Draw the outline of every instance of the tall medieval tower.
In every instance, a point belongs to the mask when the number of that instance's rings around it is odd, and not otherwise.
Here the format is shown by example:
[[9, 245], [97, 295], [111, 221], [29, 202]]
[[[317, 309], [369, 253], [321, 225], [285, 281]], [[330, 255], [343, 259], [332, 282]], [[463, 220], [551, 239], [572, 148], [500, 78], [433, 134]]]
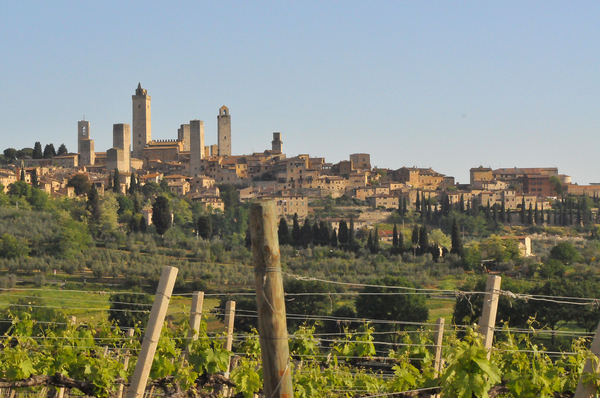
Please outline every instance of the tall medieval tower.
[[94, 141], [90, 138], [90, 121], [82, 120], [78, 122], [78, 142], [79, 164], [85, 166], [90, 165], [94, 165], [95, 161]]
[[82, 140], [92, 139], [90, 137], [90, 122], [85, 120], [80, 120], [82, 121], [78, 121], [78, 153], [80, 153], [81, 155], [82, 149]]
[[204, 157], [204, 123], [200, 120], [192, 120], [189, 124], [190, 157], [189, 168], [189, 172], [190, 176], [195, 177], [202, 174], [202, 160]]
[[231, 156], [231, 120], [228, 108], [224, 104], [219, 110], [219, 115], [217, 116], [218, 122], [218, 156]]
[[132, 96], [133, 115], [132, 128], [132, 156], [135, 158], [142, 159], [143, 148], [151, 141], [151, 97], [147, 94], [147, 90], [142, 88], [139, 82], [135, 95]]

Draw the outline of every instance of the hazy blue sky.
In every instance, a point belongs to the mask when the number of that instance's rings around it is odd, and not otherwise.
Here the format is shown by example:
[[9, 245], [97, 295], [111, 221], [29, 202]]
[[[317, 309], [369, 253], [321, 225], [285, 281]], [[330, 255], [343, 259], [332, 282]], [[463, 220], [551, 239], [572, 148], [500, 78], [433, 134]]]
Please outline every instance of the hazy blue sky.
[[600, 141], [600, 5], [598, 1], [517, 1], [318, 1], [163, 2], [149, 1], [30, 1], [4, 2], [0, 9], [0, 148], [33, 146], [34, 142], [64, 144], [76, 151], [77, 121], [86, 116], [98, 152], [112, 147], [112, 123], [131, 123], [131, 98], [139, 81], [152, 97], [152, 138], [159, 139], [175, 138], [178, 126], [192, 119], [205, 120], [206, 144], [216, 143], [216, 116], [221, 105], [229, 106], [232, 117], [232, 153], [245, 154], [270, 148], [273, 131], [281, 131], [287, 156], [309, 153], [335, 163], [357, 152], [370, 152], [373, 166], [396, 168], [406, 166], [429, 167], [467, 183], [470, 167], [535, 167], [554, 166], [580, 184], [600, 181], [598, 156]]

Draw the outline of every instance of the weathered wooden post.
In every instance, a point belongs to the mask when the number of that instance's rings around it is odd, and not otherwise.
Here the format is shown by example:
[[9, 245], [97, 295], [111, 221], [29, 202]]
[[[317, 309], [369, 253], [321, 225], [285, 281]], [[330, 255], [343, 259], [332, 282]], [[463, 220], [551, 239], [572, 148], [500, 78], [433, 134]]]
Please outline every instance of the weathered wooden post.
[[143, 397], [146, 385], [162, 328], [175, 282], [178, 271], [178, 268], [166, 266], [163, 269], [150, 315], [146, 331], [140, 352], [132, 378], [131, 383], [126, 395], [127, 398], [139, 398]]
[[[595, 373], [597, 374], [600, 370], [600, 362], [598, 358], [600, 355], [600, 323], [599, 325], [594, 338], [591, 345], [590, 349], [591, 353], [597, 357], [595, 358], [588, 358], [583, 370], [583, 373]], [[581, 376], [574, 395], [574, 398], [591, 398], [597, 396], [597, 390], [593, 382], [585, 384], [581, 381]]]
[[225, 347], [228, 351], [232, 351], [232, 347], [234, 326], [235, 315], [236, 301], [227, 301], [226, 305], [224, 321], [225, 326], [226, 330], [226, 342]]
[[[123, 368], [125, 371], [128, 370], [129, 360], [130, 354], [128, 350], [123, 354], [125, 355], [123, 361]], [[124, 384], [119, 384], [119, 389], [117, 394], [117, 398], [122, 398], [124, 389]], [[134, 330], [133, 328], [129, 328], [126, 334], [126, 338], [129, 339], [133, 338], [134, 334]]]
[[261, 349], [265, 397], [293, 398], [293, 389], [291, 375], [284, 296], [282, 277], [281, 271], [276, 209], [274, 201], [265, 201], [252, 204], [250, 211], [250, 222], [257, 302], [259, 334]]
[[435, 355], [434, 370], [434, 374], [436, 378], [441, 374], [442, 366], [443, 368], [442, 350], [445, 320], [441, 317], [437, 319], [436, 324], [437, 327], [434, 335]]
[[499, 291], [501, 284], [501, 276], [489, 275], [487, 281], [482, 314], [480, 321], [479, 333], [483, 335], [484, 339], [484, 346], [488, 351], [487, 359], [490, 359], [494, 333], [499, 297]]
[[192, 301], [190, 313], [189, 330], [188, 329], [187, 342], [186, 347], [184, 355], [185, 360], [189, 360], [189, 350], [191, 345], [198, 337], [198, 333], [200, 328], [203, 306], [204, 292], [194, 292], [192, 297]]

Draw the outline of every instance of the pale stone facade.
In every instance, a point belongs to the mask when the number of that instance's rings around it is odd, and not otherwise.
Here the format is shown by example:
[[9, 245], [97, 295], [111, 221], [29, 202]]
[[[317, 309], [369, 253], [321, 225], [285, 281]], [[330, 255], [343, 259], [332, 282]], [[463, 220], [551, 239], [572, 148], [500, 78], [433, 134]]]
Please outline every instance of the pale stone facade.
[[183, 151], [188, 152], [190, 151], [190, 124], [182, 124], [178, 130], [178, 140], [182, 142], [183, 144]]
[[131, 167], [130, 158], [130, 151], [131, 133], [129, 124], [113, 124], [113, 147], [107, 151], [106, 162], [106, 168], [109, 173], [117, 168], [120, 172], [129, 172]]

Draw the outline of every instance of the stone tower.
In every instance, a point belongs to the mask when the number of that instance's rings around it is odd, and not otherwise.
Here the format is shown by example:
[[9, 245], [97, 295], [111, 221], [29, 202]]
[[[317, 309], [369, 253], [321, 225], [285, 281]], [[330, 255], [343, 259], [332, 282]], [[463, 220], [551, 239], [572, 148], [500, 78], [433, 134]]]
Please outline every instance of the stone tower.
[[143, 148], [151, 141], [151, 97], [147, 94], [147, 90], [141, 88], [141, 83], [139, 83], [135, 93], [132, 97], [132, 113], [133, 117], [132, 124], [133, 128], [132, 135], [132, 141], [133, 147], [132, 156], [139, 159], [142, 159]]
[[178, 130], [178, 140], [182, 141], [183, 145], [183, 151], [187, 152], [190, 151], [190, 124], [182, 124]]
[[204, 125], [202, 120], [192, 120], [189, 125], [190, 149], [190, 153], [189, 174], [192, 178], [202, 174], [202, 160], [204, 157]]
[[78, 121], [78, 153], [82, 154], [82, 148], [81, 144], [82, 140], [86, 140], [91, 139], [90, 134], [90, 123], [89, 121], [81, 120], [82, 121]]
[[218, 122], [218, 148], [219, 146], [218, 155], [221, 156], [231, 156], [231, 120], [228, 108], [224, 104], [219, 110], [219, 115], [217, 116]]
[[129, 124], [113, 124], [113, 147], [107, 151], [107, 172], [110, 172], [117, 168], [120, 172], [129, 172], [131, 167], [131, 161], [130, 163], [131, 155], [130, 145], [131, 139], [131, 130]]
[[95, 154], [94, 141], [90, 137], [90, 122], [88, 121], [82, 120], [78, 122], [78, 142], [79, 164], [85, 166], [90, 165], [94, 165], [95, 161]]
[[283, 143], [281, 139], [281, 133], [279, 132], [274, 132], [273, 135], [272, 147], [272, 151], [276, 151], [282, 153], [282, 145]]

